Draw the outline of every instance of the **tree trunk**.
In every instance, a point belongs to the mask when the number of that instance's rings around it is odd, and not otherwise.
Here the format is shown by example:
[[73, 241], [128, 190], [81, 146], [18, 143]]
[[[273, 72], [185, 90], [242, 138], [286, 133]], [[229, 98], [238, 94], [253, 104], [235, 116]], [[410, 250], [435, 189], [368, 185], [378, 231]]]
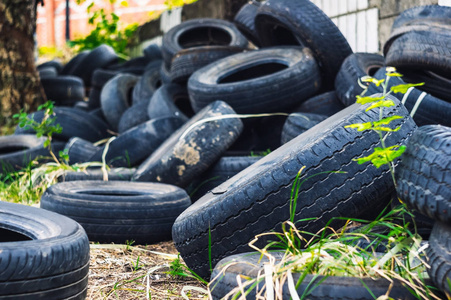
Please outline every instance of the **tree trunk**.
[[34, 61], [34, 42], [33, 35], [35, 31], [36, 19], [35, 0], [1, 0], [0, 3], [0, 125], [5, 125], [10, 121], [13, 114], [18, 112], [22, 109], [27, 112], [36, 110], [37, 106], [41, 104], [45, 101], [45, 97]]

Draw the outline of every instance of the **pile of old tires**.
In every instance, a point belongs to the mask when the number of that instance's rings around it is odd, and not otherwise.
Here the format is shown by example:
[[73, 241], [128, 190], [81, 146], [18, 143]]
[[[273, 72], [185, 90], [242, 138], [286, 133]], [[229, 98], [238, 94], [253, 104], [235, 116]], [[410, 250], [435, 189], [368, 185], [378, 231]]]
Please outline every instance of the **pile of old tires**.
[[[193, 19], [175, 26], [164, 35], [161, 46], [154, 44], [145, 49], [143, 56], [121, 63], [110, 47], [105, 45], [78, 55], [64, 66], [54, 62], [39, 66], [45, 92], [56, 105], [53, 116], [64, 130], [54, 136], [54, 153], [65, 148], [71, 164], [103, 161], [109, 166], [108, 181], [103, 181], [105, 174], [99, 169], [68, 173], [46, 191], [41, 200], [41, 208], [67, 216], [79, 223], [91, 241], [123, 243], [128, 239], [143, 244], [172, 239], [187, 265], [201, 277], [209, 278], [212, 266], [222, 260], [255, 259], [241, 254], [252, 249], [247, 244], [258, 234], [278, 229], [290, 216], [290, 195], [293, 182], [303, 165], [305, 178], [315, 175], [315, 179], [304, 182], [299, 191], [299, 202], [294, 215], [299, 230], [315, 233], [326, 225], [336, 229], [344, 225], [340, 218], [374, 219], [389, 204], [395, 188], [388, 168], [356, 163], [355, 157], [368, 155], [379, 143], [379, 134], [344, 128], [348, 124], [376, 121], [380, 113], [355, 103], [356, 96], [364, 90], [358, 78], [367, 75], [385, 79], [385, 66], [394, 66], [408, 74], [404, 78], [393, 77], [390, 83], [425, 81], [426, 85], [409, 89], [405, 95], [395, 93], [390, 96], [396, 105], [385, 109], [382, 116], [400, 115], [404, 118], [393, 123], [401, 129], [386, 136], [386, 144], [407, 144], [407, 154], [396, 160], [399, 197], [420, 212], [437, 221], [430, 236], [431, 277], [439, 288], [446, 291], [446, 280], [450, 278], [451, 253], [450, 234], [450, 147], [451, 105], [449, 101], [450, 35], [438, 29], [449, 28], [451, 10], [440, 6], [422, 6], [406, 11], [398, 17], [383, 55], [353, 52], [337, 26], [309, 0], [268, 0], [264, 2], [251, 1], [242, 7], [233, 22], [213, 19]], [[0, 161], [15, 170], [45, 152], [42, 139], [36, 139], [31, 129], [18, 127], [14, 135], [0, 138]], [[357, 281], [351, 289], [338, 292], [350, 298], [372, 299], [364, 285]], [[318, 294], [317, 299], [335, 299], [337, 283], [332, 278]], [[212, 295], [218, 298], [235, 284], [227, 282]], [[225, 277], [232, 281], [242, 270], [238, 267]], [[405, 288], [395, 286], [391, 295], [403, 295]], [[45, 116], [41, 111], [29, 115], [39, 122]], [[381, 93], [381, 88], [370, 86], [367, 93]], [[258, 247], [270, 242], [270, 237], [259, 239]], [[381, 292], [386, 293], [387, 282], [383, 282]]]

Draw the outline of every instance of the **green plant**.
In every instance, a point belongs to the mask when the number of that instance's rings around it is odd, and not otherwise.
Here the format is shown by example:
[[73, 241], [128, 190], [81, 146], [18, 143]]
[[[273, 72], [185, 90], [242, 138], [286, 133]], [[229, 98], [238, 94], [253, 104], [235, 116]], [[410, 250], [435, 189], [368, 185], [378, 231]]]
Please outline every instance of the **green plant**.
[[[127, 47], [130, 43], [134, 34], [138, 27], [137, 23], [130, 24], [126, 26], [122, 26], [118, 15], [113, 12], [109, 13], [104, 10], [106, 9], [93, 10], [94, 2], [87, 7], [87, 12], [89, 17], [88, 22], [89, 24], [94, 26], [94, 28], [87, 36], [83, 37], [77, 38], [69, 42], [69, 46], [73, 48], [78, 52], [89, 49], [93, 49], [103, 44], [110, 45], [122, 58], [127, 59]], [[125, 0], [121, 4], [126, 5]]]
[[375, 147], [372, 153], [368, 156], [355, 159], [359, 164], [370, 162], [377, 168], [381, 167], [383, 165], [388, 165], [393, 181], [396, 187], [394, 163], [395, 159], [402, 155], [405, 150], [405, 145], [396, 145], [388, 146], [385, 142], [386, 138], [390, 132], [395, 132], [399, 130], [400, 126], [393, 128], [388, 127], [392, 121], [401, 119], [404, 117], [397, 115], [383, 118], [383, 111], [384, 107], [388, 107], [395, 106], [394, 101], [386, 97], [392, 93], [406, 93], [409, 88], [422, 85], [425, 83], [409, 84], [404, 84], [393, 86], [388, 91], [388, 84], [391, 77], [401, 77], [402, 75], [396, 71], [396, 69], [392, 67], [387, 67], [385, 79], [378, 80], [370, 76], [366, 76], [361, 79], [363, 83], [374, 84], [378, 87], [381, 86], [383, 89], [382, 95], [378, 96], [364, 96], [367, 91], [369, 86], [366, 86], [361, 96], [357, 96], [357, 103], [364, 105], [367, 104], [372, 104], [365, 110], [367, 111], [379, 108], [379, 120], [363, 123], [357, 123], [345, 126], [347, 128], [354, 128], [360, 131], [370, 130], [378, 133], [380, 139], [381, 147]]
[[[38, 111], [44, 110], [44, 116], [40, 123], [31, 118], [22, 110], [17, 114], [13, 114], [13, 119], [17, 119], [19, 127], [32, 129], [35, 131], [37, 138], [44, 136], [48, 139], [44, 142], [44, 147], [48, 148], [49, 152], [54, 160], [55, 162], [59, 164], [59, 160], [55, 155], [52, 150], [51, 144], [53, 133], [62, 133], [62, 129], [59, 124], [55, 124], [56, 118], [52, 116], [54, 116], [54, 102], [48, 101], [38, 107]], [[64, 152], [60, 154], [67, 159], [67, 154], [65, 157]]]
[[186, 277], [195, 279], [205, 284], [209, 284], [206, 281], [194, 272], [181, 262], [180, 258], [179, 254], [176, 259], [172, 260], [169, 266], [169, 271], [166, 273], [172, 277]]

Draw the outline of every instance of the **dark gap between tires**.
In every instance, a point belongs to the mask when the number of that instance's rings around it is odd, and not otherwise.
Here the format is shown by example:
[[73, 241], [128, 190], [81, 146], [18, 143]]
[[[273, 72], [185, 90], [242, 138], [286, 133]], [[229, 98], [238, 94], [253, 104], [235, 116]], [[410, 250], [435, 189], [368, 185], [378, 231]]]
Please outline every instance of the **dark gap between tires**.
[[12, 153], [20, 151], [26, 150], [29, 148], [22, 146], [10, 146], [8, 147], [4, 147], [0, 148], [0, 155]]
[[7, 242], [26, 241], [31, 240], [33, 239], [29, 237], [20, 233], [10, 230], [2, 228], [0, 228], [0, 243]]
[[229, 33], [225, 30], [213, 27], [202, 27], [188, 30], [180, 35], [178, 41], [179, 45], [183, 48], [188, 48], [200, 46], [215, 45], [221, 45], [225, 46], [231, 44], [231, 37]]
[[288, 68], [288, 66], [280, 63], [276, 63], [272, 62], [273, 63], [265, 63], [250, 67], [225, 76], [219, 79], [218, 83], [221, 84], [230, 83], [248, 80], [272, 74], [284, 70]]

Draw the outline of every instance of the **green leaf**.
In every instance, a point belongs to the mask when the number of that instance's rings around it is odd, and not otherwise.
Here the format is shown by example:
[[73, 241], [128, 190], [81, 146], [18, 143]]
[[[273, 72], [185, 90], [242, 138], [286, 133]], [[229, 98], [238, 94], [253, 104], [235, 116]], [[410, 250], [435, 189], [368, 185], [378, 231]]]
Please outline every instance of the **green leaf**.
[[375, 108], [382, 107], [390, 107], [395, 105], [395, 103], [391, 100], [381, 100], [377, 102], [368, 107], [365, 111], [368, 111]]
[[386, 76], [393, 77], [402, 77], [403, 75], [397, 72], [390, 73], [388, 72], [387, 71]]
[[359, 131], [369, 130], [372, 129], [372, 122], [368, 122], [366, 123], [358, 123], [347, 125], [346, 124], [345, 128], [354, 128], [358, 130]]
[[391, 87], [390, 91], [392, 91], [394, 93], [400, 93], [405, 94], [408, 90], [408, 89], [412, 87], [421, 86], [425, 84], [423, 83], [417, 83], [415, 84], [402, 84], [394, 86]]
[[387, 164], [393, 161], [405, 152], [406, 146], [404, 145], [401, 146], [395, 145], [385, 148], [375, 147], [373, 153], [368, 156], [356, 159], [359, 165], [367, 162], [371, 162], [376, 168], [378, 168], [385, 164]]
[[380, 97], [376, 97], [368, 96], [364, 97], [357, 95], [356, 98], [357, 98], [356, 103], [363, 104], [371, 103], [377, 101], [383, 100], [386, 97], [382, 96]]
[[367, 83], [372, 83], [376, 85], [377, 86], [379, 86], [386, 80], [384, 79], [377, 80], [377, 79], [370, 76], [364, 76], [360, 78], [361, 81]]

